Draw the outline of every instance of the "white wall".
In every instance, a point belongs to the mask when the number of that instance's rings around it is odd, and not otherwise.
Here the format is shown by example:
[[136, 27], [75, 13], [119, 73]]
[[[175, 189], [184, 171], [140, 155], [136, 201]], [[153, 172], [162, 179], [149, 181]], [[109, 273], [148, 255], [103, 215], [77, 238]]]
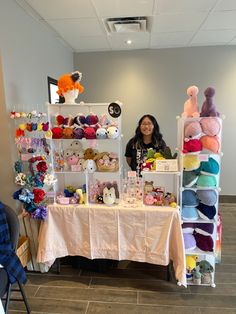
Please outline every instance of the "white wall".
[[48, 99], [47, 80], [47, 76], [58, 78], [62, 73], [73, 71], [73, 52], [59, 41], [51, 31], [35, 19], [27, 14], [14, 0], [0, 0], [0, 55], [2, 66], [2, 72], [0, 76], [1, 100], [1, 113], [5, 113], [2, 119], [7, 122], [4, 131], [0, 135], [0, 146], [2, 150], [0, 156], [0, 179], [1, 183], [0, 196], [0, 200], [7, 202], [9, 204], [14, 205], [11, 195], [14, 190], [12, 166], [16, 156], [12, 158], [11, 144], [13, 134], [10, 134], [10, 121], [8, 113], [14, 107], [18, 110], [30, 111], [36, 109], [45, 111], [44, 104]]
[[200, 107], [204, 99], [203, 91], [209, 86], [213, 86], [216, 90], [215, 101], [218, 111], [226, 115], [223, 127], [223, 149], [224, 154], [222, 163], [221, 184], [223, 195], [236, 195], [236, 165], [235, 161], [236, 151], [235, 141], [236, 137], [236, 96], [235, 92], [236, 76], [236, 47], [197, 47], [189, 48], [111, 52], [77, 53], [74, 58], [74, 67], [84, 73], [82, 83], [85, 88], [85, 93], [78, 99], [89, 102], [110, 102], [118, 99], [124, 103], [123, 120], [124, 145], [133, 134], [138, 120], [143, 114], [148, 113], [155, 115], [159, 122], [165, 140], [173, 149], [176, 145], [177, 129], [175, 117], [183, 111], [183, 103], [187, 99], [186, 92], [187, 87], [191, 85], [197, 85], [200, 91], [198, 99]]

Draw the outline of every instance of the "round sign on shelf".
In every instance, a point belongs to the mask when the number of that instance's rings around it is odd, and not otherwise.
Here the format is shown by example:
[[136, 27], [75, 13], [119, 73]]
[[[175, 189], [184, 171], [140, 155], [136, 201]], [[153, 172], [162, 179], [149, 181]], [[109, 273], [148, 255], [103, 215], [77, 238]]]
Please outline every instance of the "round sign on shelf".
[[109, 113], [111, 117], [116, 118], [118, 118], [121, 114], [121, 109], [120, 105], [114, 102], [112, 103], [110, 103], [108, 107], [108, 113]]

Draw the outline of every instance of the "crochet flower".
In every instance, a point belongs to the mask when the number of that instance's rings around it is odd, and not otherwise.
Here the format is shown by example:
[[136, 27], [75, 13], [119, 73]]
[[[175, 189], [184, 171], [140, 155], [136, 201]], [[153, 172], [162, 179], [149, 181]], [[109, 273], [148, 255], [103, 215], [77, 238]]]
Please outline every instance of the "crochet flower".
[[44, 172], [46, 172], [48, 168], [45, 161], [40, 161], [37, 165], [36, 167], [39, 173], [40, 172], [46, 173]]
[[49, 186], [50, 186], [54, 185], [57, 181], [57, 180], [54, 176], [53, 174], [46, 174], [44, 178], [44, 179], [43, 183]]
[[38, 206], [35, 211], [31, 214], [31, 217], [34, 219], [40, 219], [45, 220], [47, 215], [47, 208], [44, 206]]
[[36, 188], [34, 189], [33, 190], [34, 198], [34, 202], [37, 203], [41, 202], [44, 198], [45, 196], [45, 192], [41, 189]]
[[34, 198], [34, 194], [30, 192], [31, 191], [25, 188], [23, 189], [22, 190], [19, 196], [19, 200], [25, 203], [31, 203]]
[[22, 188], [18, 190], [13, 193], [13, 199], [18, 200], [19, 200], [19, 195], [21, 194], [22, 190]]
[[29, 213], [33, 213], [36, 209], [36, 204], [35, 206], [34, 202], [30, 202], [32, 203], [24, 203], [24, 209]]

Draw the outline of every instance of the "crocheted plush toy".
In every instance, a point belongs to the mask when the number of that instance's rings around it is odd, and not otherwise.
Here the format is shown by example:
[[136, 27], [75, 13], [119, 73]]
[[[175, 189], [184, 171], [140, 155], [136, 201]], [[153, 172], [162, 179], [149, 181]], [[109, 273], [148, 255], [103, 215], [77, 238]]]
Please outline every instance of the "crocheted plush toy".
[[208, 261], [204, 260], [197, 262], [198, 267], [199, 265], [199, 270], [201, 274], [201, 282], [202, 284], [206, 284], [213, 285], [213, 281], [212, 274], [214, 271], [213, 267], [212, 266]]
[[215, 104], [213, 102], [213, 97], [215, 94], [215, 89], [211, 87], [208, 87], [204, 92], [204, 94], [206, 98], [202, 106], [200, 116], [203, 117], [215, 117], [220, 115], [219, 112], [217, 112]]
[[189, 98], [184, 104], [184, 112], [182, 113], [182, 117], [199, 117], [199, 112], [197, 100], [197, 95], [199, 91], [197, 86], [190, 86], [187, 90], [187, 94], [189, 97]]

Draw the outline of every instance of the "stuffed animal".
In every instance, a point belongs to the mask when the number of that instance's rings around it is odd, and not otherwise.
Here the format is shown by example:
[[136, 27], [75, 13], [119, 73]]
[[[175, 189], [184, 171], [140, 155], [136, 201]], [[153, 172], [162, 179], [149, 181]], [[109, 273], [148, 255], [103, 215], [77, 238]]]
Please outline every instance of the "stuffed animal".
[[152, 181], [145, 181], [144, 188], [144, 194], [148, 194], [153, 191], [154, 187], [153, 183], [155, 182]]
[[182, 113], [182, 117], [199, 117], [199, 110], [197, 100], [197, 95], [199, 91], [197, 86], [190, 86], [187, 90], [187, 94], [189, 97], [189, 98], [184, 104], [184, 112]]
[[52, 138], [55, 139], [61, 139], [63, 135], [63, 129], [59, 127], [53, 127], [51, 131], [52, 131]]
[[196, 263], [198, 257], [195, 255], [186, 255], [185, 260], [186, 258], [186, 277], [188, 282], [191, 281], [192, 281], [193, 277], [193, 273], [196, 269], [197, 264]]
[[99, 139], [106, 139], [107, 137], [107, 132], [105, 128], [101, 127], [99, 127], [96, 131], [96, 138]]
[[146, 196], [145, 194], [144, 200], [144, 204], [149, 205], [153, 205], [155, 203], [155, 199], [153, 195], [151, 194], [147, 194]]
[[74, 119], [74, 124], [79, 127], [84, 127], [84, 126], [86, 122], [86, 118], [84, 114], [83, 113], [79, 113]]
[[183, 170], [186, 171], [190, 171], [198, 169], [200, 165], [200, 160], [198, 155], [194, 155], [190, 154], [191, 155], [185, 155], [183, 158]]
[[84, 171], [90, 173], [94, 173], [96, 170], [97, 169], [96, 164], [94, 161], [95, 160], [89, 159], [88, 159], [84, 161], [83, 166]]
[[110, 139], [115, 139], [119, 137], [119, 131], [117, 127], [115, 126], [111, 126], [107, 128], [107, 137]]
[[217, 112], [215, 104], [213, 102], [213, 97], [215, 94], [215, 89], [212, 87], [208, 87], [204, 92], [204, 94], [206, 98], [202, 106], [200, 116], [203, 117], [218, 117], [220, 114]]
[[189, 139], [191, 140], [185, 139], [183, 147], [183, 153], [200, 153], [202, 149], [202, 145], [200, 140], [198, 139]]
[[201, 203], [210, 206], [215, 206], [215, 205], [217, 202], [217, 194], [215, 190], [208, 189], [206, 190], [197, 190], [197, 196], [200, 202]]
[[201, 126], [199, 122], [200, 121], [193, 121], [185, 123], [184, 130], [184, 138], [195, 139], [195, 138], [199, 138], [201, 136], [202, 130]]
[[200, 121], [200, 123], [202, 130], [205, 135], [213, 136], [217, 136], [220, 132], [221, 128], [221, 124], [219, 118], [213, 117], [205, 117], [207, 118], [202, 118]]
[[92, 127], [86, 127], [84, 130], [84, 137], [87, 139], [96, 139], [96, 132], [94, 128]]
[[87, 148], [84, 152], [84, 158], [85, 160], [90, 159], [94, 159], [95, 155], [95, 153], [93, 149], [91, 148]]
[[212, 285], [213, 283], [212, 272], [213, 274], [214, 270], [212, 266], [208, 261], [204, 260], [201, 261], [196, 264], [199, 266], [199, 270], [201, 274], [201, 283], [203, 284], [207, 284]]
[[75, 127], [73, 130], [73, 134], [75, 139], [81, 139], [85, 137], [84, 134], [84, 129], [80, 127]]
[[160, 150], [160, 152], [164, 159], [176, 159], [177, 157], [177, 152], [175, 152], [172, 156], [172, 153], [170, 147], [166, 146], [163, 150]]
[[63, 130], [63, 136], [61, 136], [65, 139], [72, 139], [74, 135], [73, 134], [73, 129], [69, 127], [65, 127]]
[[80, 141], [78, 141], [74, 140], [70, 145], [69, 148], [70, 146], [70, 150], [71, 148], [74, 152], [77, 151], [81, 151], [82, 149], [82, 145]]
[[115, 188], [113, 187], [112, 186], [109, 190], [106, 186], [103, 191], [103, 200], [104, 204], [109, 205], [109, 206], [114, 204], [116, 201]]
[[205, 135], [201, 137], [200, 140], [201, 141], [203, 150], [205, 150], [216, 154], [219, 153], [220, 149], [220, 143], [217, 137], [218, 136], [211, 136]]
[[74, 72], [69, 74], [65, 74], [60, 77], [57, 84], [58, 86], [58, 90], [57, 92], [59, 96], [63, 96], [65, 99], [65, 103], [70, 103], [74, 104], [75, 103], [75, 99], [78, 97], [79, 93], [83, 93], [84, 89], [84, 88], [80, 83], [83, 74], [78, 71]]

